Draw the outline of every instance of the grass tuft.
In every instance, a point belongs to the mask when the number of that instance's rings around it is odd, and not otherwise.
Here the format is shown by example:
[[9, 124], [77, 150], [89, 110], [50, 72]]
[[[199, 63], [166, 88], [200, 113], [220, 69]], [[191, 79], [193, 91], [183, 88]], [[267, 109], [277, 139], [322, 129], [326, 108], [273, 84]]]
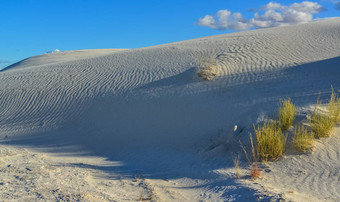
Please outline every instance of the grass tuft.
[[314, 132], [318, 138], [323, 137], [329, 137], [331, 134], [335, 125], [334, 121], [329, 115], [319, 111], [320, 110], [314, 110], [314, 111], [311, 117], [311, 127]]
[[335, 95], [334, 90], [332, 87], [332, 92], [328, 106], [329, 111], [329, 115], [333, 120], [336, 123], [340, 123], [340, 100], [336, 94]]
[[292, 124], [297, 114], [297, 112], [296, 108], [289, 98], [288, 100], [282, 100], [280, 101], [279, 116], [279, 120], [280, 126], [282, 130], [287, 130]]
[[287, 136], [283, 135], [283, 134], [280, 128], [277, 123], [273, 122], [265, 122], [263, 126], [262, 127], [254, 128], [255, 129], [256, 141], [256, 147], [258, 155], [262, 160], [266, 162], [268, 160], [274, 160], [280, 157], [283, 153], [285, 149], [286, 139], [287, 141]]
[[[317, 104], [311, 116], [310, 124], [312, 129], [318, 138], [331, 136], [333, 130], [335, 126], [334, 118], [332, 118], [331, 114], [332, 114], [329, 110], [329, 113], [326, 113], [319, 108], [320, 102], [318, 98]], [[328, 109], [334, 108], [328, 104]], [[330, 102], [332, 106], [332, 103], [332, 98], [331, 98]]]
[[300, 126], [295, 127], [295, 131], [293, 139], [293, 144], [295, 148], [304, 153], [308, 151], [312, 151], [314, 148], [314, 136], [313, 132], [308, 132], [307, 128], [303, 127], [305, 126], [300, 125]]

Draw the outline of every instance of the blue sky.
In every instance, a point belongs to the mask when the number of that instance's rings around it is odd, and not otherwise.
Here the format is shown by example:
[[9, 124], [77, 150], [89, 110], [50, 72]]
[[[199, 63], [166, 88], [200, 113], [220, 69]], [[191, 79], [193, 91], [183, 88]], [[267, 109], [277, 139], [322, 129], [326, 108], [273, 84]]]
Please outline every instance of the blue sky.
[[[25, 58], [36, 55], [43, 54], [50, 50], [59, 49], [63, 51], [68, 50], [114, 48], [137, 48], [214, 35], [243, 30], [225, 24], [218, 14], [219, 9], [233, 13], [240, 12], [243, 18], [250, 22], [255, 12], [264, 13], [263, 7], [271, 1], [257, 0], [237, 0], [163, 0], [128, 0], [122, 1], [110, 0], [0, 0], [0, 40], [0, 69]], [[336, 5], [340, 1], [326, 0], [312, 1], [321, 6], [325, 11], [312, 13], [314, 19], [319, 18], [340, 16], [340, 10], [336, 10]], [[281, 0], [275, 2], [281, 5], [288, 6], [296, 2], [301, 3], [302, 1]], [[253, 24], [245, 29], [262, 28]], [[248, 9], [253, 9], [252, 13]], [[271, 24], [267, 26], [275, 26]]]

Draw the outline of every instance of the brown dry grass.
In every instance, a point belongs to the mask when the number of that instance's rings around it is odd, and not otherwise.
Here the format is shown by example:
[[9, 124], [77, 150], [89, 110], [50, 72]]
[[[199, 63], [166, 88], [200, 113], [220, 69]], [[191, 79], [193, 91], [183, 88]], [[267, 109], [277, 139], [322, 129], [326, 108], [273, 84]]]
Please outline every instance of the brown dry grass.
[[241, 146], [244, 152], [246, 159], [248, 160], [250, 172], [250, 176], [251, 176], [253, 180], [257, 180], [256, 179], [261, 177], [261, 172], [262, 170], [258, 168], [258, 155], [256, 151], [252, 136], [250, 133], [251, 152], [251, 156], [247, 151], [247, 150], [241, 143]]

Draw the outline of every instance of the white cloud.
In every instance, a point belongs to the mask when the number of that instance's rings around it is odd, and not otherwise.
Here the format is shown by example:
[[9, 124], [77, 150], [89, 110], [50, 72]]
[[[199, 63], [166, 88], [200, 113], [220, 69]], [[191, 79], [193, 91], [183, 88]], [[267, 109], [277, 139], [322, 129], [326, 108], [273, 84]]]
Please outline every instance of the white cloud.
[[266, 5], [261, 7], [261, 10], [274, 9], [280, 9], [284, 7], [284, 6], [281, 5], [281, 4], [273, 2], [270, 2]]
[[216, 28], [217, 24], [214, 18], [215, 17], [209, 16], [211, 15], [207, 15], [203, 18], [199, 18], [198, 23], [200, 24], [198, 25], [205, 26], [212, 28]]
[[326, 9], [322, 7], [322, 6], [315, 2], [305, 1], [301, 2], [303, 3], [294, 3], [290, 6], [290, 10], [291, 9], [302, 12], [311, 13], [318, 13], [322, 11], [325, 11]]
[[208, 15], [207, 15], [203, 18], [199, 18], [198, 20], [198, 24], [202, 26], [206, 26], [212, 28], [222, 30], [228, 29], [239, 30], [243, 30], [251, 28], [250, 26], [249, 28], [249, 24], [248, 20], [244, 19], [241, 13], [235, 13], [231, 14], [231, 12], [227, 10], [219, 10], [215, 16], [215, 17]]
[[253, 11], [257, 11], [254, 15], [252, 19], [247, 19], [243, 18], [241, 13], [232, 13], [228, 10], [220, 10], [213, 16], [207, 15], [203, 18], [198, 18], [198, 25], [202, 26], [206, 26], [212, 28], [222, 30], [228, 29], [235, 30], [245, 30], [253, 28], [265, 28], [270, 27], [290, 25], [304, 23], [313, 21], [313, 14], [321, 12], [326, 10], [322, 6], [315, 2], [305, 1], [299, 3], [294, 3], [288, 6], [273, 2], [271, 2], [263, 6], [258, 9], [250, 9]]

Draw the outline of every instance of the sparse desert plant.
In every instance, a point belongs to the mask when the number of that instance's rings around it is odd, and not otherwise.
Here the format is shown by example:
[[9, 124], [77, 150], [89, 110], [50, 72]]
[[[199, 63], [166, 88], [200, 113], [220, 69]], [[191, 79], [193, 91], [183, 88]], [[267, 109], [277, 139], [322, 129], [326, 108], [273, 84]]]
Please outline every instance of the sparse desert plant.
[[340, 123], [340, 100], [338, 96], [334, 93], [334, 89], [332, 87], [332, 92], [328, 105], [329, 112], [329, 116], [332, 118], [335, 123]]
[[265, 122], [263, 126], [261, 127], [254, 128], [256, 137], [256, 147], [258, 155], [262, 160], [266, 162], [268, 160], [274, 160], [282, 156], [283, 152], [284, 152], [287, 138], [282, 132], [278, 124], [272, 121], [270, 122]]
[[249, 164], [250, 174], [253, 180], [255, 180], [261, 176], [261, 169], [258, 168], [258, 155], [255, 149], [254, 143], [253, 140], [251, 133], [250, 135], [251, 151], [251, 155], [249, 155], [246, 148], [241, 144], [241, 146], [244, 152], [245, 156], [248, 161]]
[[[252, 136], [252, 134], [249, 134], [250, 138], [251, 147], [249, 154], [248, 152], [248, 151], [244, 145], [240, 142], [241, 147], [244, 152], [246, 158], [249, 164], [249, 165], [253, 164], [253, 163], [258, 161], [258, 156], [256, 152]], [[251, 155], [249, 155], [250, 151], [251, 153]]]
[[201, 55], [197, 56], [196, 60], [197, 70], [196, 68], [196, 73], [197, 75], [205, 80], [211, 80], [216, 76], [218, 75], [219, 71], [218, 61], [217, 58], [216, 54], [208, 54], [204, 55]]
[[238, 154], [237, 157], [233, 157], [233, 161], [235, 166], [236, 172], [236, 177], [237, 179], [240, 178], [240, 172], [239, 168], [240, 158]]
[[289, 98], [288, 100], [282, 100], [280, 101], [279, 116], [279, 120], [280, 126], [282, 130], [287, 130], [292, 124], [297, 114], [297, 112], [296, 108]]
[[258, 167], [258, 162], [255, 162], [252, 166], [250, 170], [251, 172], [251, 176], [253, 180], [257, 180], [256, 179], [261, 177], [261, 171]]
[[307, 151], [312, 151], [314, 147], [314, 135], [312, 131], [308, 132], [307, 128], [302, 125], [300, 125], [295, 127], [295, 130], [293, 138], [293, 144], [295, 148], [304, 153]]

